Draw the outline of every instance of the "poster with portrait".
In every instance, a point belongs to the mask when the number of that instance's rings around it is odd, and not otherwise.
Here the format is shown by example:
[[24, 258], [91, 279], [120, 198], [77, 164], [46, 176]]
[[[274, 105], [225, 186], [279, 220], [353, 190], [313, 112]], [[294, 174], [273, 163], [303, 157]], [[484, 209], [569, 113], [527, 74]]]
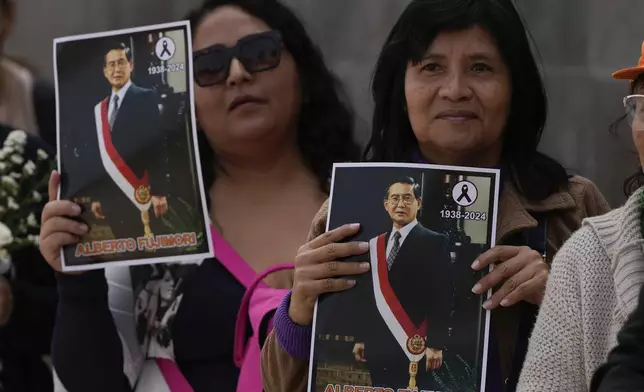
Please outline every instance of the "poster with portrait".
[[319, 297], [314, 318], [308, 392], [406, 392], [410, 391], [455, 392], [485, 392], [486, 359], [490, 314], [482, 306], [489, 293], [477, 296], [471, 289], [486, 273], [471, 269], [472, 262], [494, 244], [499, 190], [499, 170], [433, 165], [364, 163], [360, 164], [335, 164], [333, 172], [327, 231], [351, 223], [361, 223], [359, 234], [346, 240], [369, 242], [369, 251], [364, 255], [346, 258], [347, 261], [371, 262], [370, 272], [357, 276], [355, 286], [345, 291]]
[[79, 221], [89, 226], [89, 232], [76, 244], [62, 249], [62, 266], [65, 271], [98, 269], [114, 265], [138, 265], [165, 262], [191, 262], [213, 256], [197, 139], [192, 80], [191, 32], [189, 22], [172, 23], [54, 39], [53, 56], [57, 108], [58, 171], [62, 174], [58, 198], [77, 202], [83, 210]]

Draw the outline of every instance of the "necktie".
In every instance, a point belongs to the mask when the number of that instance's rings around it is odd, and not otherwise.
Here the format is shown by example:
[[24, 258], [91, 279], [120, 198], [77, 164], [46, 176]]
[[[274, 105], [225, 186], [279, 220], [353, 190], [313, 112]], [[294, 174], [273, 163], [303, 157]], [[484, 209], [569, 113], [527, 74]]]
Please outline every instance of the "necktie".
[[400, 239], [401, 235], [400, 232], [396, 231], [393, 236], [394, 242], [393, 246], [387, 259], [387, 262], [388, 270], [390, 270], [395, 259], [399, 251], [400, 247]]
[[110, 128], [112, 128], [119, 108], [118, 104], [119, 98], [118, 94], [117, 96], [116, 94], [113, 99], [113, 109], [109, 119]]

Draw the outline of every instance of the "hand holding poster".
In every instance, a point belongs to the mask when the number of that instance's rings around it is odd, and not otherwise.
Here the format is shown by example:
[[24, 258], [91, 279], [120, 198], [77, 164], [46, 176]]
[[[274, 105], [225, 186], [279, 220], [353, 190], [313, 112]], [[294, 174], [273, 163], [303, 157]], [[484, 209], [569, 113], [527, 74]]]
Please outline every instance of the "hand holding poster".
[[61, 177], [60, 198], [74, 201], [84, 209], [81, 220], [91, 228], [76, 245], [65, 247], [62, 252], [62, 266], [65, 271], [103, 268], [116, 263], [129, 265], [196, 260], [212, 256], [206, 204], [197, 144], [192, 83], [191, 35], [188, 21], [56, 39], [54, 43], [54, 60], [56, 84], [58, 127], [58, 160]]
[[[472, 288], [485, 274], [470, 268], [475, 259], [494, 244], [499, 187], [498, 170], [411, 164], [336, 164], [334, 168], [327, 224], [328, 231], [348, 223], [359, 222], [362, 230], [352, 241], [369, 241], [370, 272], [358, 277], [356, 285], [349, 290], [320, 297], [316, 307], [313, 329], [309, 392], [392, 392], [425, 391], [442, 392], [485, 391], [485, 384], [489, 315], [482, 307], [484, 298], [472, 292]], [[366, 261], [364, 255], [346, 259], [350, 261]]]

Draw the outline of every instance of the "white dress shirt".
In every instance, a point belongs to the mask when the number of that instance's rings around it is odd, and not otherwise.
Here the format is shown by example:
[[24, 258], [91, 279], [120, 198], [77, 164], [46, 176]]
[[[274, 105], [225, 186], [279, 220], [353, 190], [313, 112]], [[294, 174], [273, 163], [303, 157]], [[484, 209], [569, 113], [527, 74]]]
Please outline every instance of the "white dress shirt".
[[415, 220], [398, 230], [394, 227], [392, 227], [391, 233], [389, 237], [387, 246], [386, 251], [386, 257], [388, 258], [393, 247], [394, 243], [394, 233], [399, 231], [401, 236], [399, 240], [399, 249], [401, 248], [405, 239], [413, 228], [418, 224], [417, 219], [413, 219]]
[[118, 103], [119, 107], [121, 106], [125, 95], [132, 83], [130, 79], [121, 89], [116, 92], [112, 92], [109, 103], [108, 110], [108, 119], [112, 117], [111, 116], [114, 110], [114, 96], [118, 94]]

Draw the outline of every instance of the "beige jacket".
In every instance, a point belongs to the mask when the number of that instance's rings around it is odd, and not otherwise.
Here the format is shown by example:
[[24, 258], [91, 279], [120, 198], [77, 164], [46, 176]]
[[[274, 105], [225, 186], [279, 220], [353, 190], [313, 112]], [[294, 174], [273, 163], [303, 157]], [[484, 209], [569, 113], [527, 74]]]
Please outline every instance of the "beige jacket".
[[[549, 263], [551, 258], [562, 245], [581, 225], [582, 220], [587, 217], [603, 214], [610, 210], [609, 205], [596, 187], [591, 181], [579, 176], [575, 176], [570, 179], [568, 189], [554, 194], [539, 203], [532, 203], [523, 198], [509, 182], [505, 183], [499, 202], [499, 212], [497, 224], [497, 244], [502, 244], [514, 233], [537, 226], [537, 222], [529, 213], [547, 213]], [[262, 371], [264, 392], [301, 392], [306, 391], [308, 380], [308, 362], [291, 357], [280, 346], [273, 331], [268, 337], [262, 350]], [[514, 351], [514, 345], [517, 339], [516, 330], [519, 314], [514, 307], [496, 309], [492, 313], [492, 331], [496, 331], [503, 376], [508, 378]], [[312, 239], [325, 232], [328, 209], [328, 201], [322, 207], [314, 219], [309, 238]]]
[[586, 220], [583, 225], [560, 250], [553, 262], [544, 300], [530, 342], [529, 349], [518, 386], [518, 392], [538, 392], [547, 391], [588, 392], [594, 372], [606, 359], [609, 352], [616, 344], [616, 335], [637, 305], [639, 290], [644, 281], [644, 241], [642, 237], [640, 223], [641, 208], [639, 199], [644, 193], [644, 187], [629, 198], [625, 205], [605, 215]]

